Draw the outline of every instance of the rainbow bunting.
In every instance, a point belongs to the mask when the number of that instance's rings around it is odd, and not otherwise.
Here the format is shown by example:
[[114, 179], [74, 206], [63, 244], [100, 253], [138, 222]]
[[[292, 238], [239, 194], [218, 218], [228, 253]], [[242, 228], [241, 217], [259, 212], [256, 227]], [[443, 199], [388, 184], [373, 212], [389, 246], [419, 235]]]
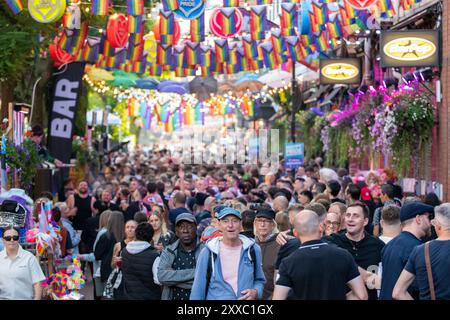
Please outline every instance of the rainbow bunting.
[[223, 7], [239, 7], [239, 0], [223, 0]]
[[175, 46], [174, 45], [173, 50], [172, 69], [174, 70], [178, 68], [180, 69], [183, 67], [184, 57], [185, 45], [178, 45], [180, 46]]
[[140, 44], [144, 43], [144, 38], [143, 40], [144, 34], [142, 33], [131, 33], [128, 41], [129, 45], [135, 45], [133, 46], [142, 45]]
[[10, 9], [15, 15], [19, 13], [24, 9], [23, 4], [21, 0], [5, 0], [5, 1], [7, 5]]
[[306, 46], [310, 46], [314, 41], [314, 36], [310, 34], [308, 35], [301, 35], [300, 38], [302, 44], [306, 47]]
[[127, 0], [127, 14], [135, 16], [142, 15], [144, 14], [144, 0]]
[[227, 8], [221, 8], [220, 10], [222, 19], [221, 20], [221, 24], [223, 33], [228, 34], [235, 34], [236, 32], [237, 16], [235, 12], [236, 8], [231, 8], [225, 7]]
[[267, 42], [260, 44], [260, 47], [263, 51], [263, 59], [265, 67], [269, 69], [273, 69], [277, 68], [279, 64], [277, 55], [276, 54], [275, 50], [271, 42]]
[[242, 42], [245, 54], [245, 56], [249, 59], [254, 59], [258, 58], [258, 46], [257, 41], [253, 40], [252, 40], [251, 36], [243, 36], [242, 38]]
[[159, 15], [160, 19], [159, 27], [160, 29], [160, 43], [164, 45], [173, 43], [174, 32], [175, 26], [175, 16], [173, 12], [172, 11], [166, 12], [165, 12], [161, 10]]
[[265, 36], [265, 32], [267, 24], [267, 6], [253, 6], [251, 7], [250, 18], [250, 32], [252, 40], [264, 40]]
[[336, 39], [334, 38], [339, 38], [343, 36], [343, 33], [342, 28], [338, 20], [336, 18], [334, 22], [331, 22], [331, 21], [326, 24], [327, 31], [330, 37], [331, 38]]
[[79, 50], [75, 56], [75, 61], [83, 61], [83, 49]]
[[354, 23], [355, 23], [356, 13], [356, 9], [346, 1], [345, 2], [344, 0], [343, 5], [344, 6], [340, 5], [340, 12], [341, 20], [344, 25], [350, 25]]
[[326, 11], [326, 6], [322, 5], [318, 5], [314, 3], [312, 4], [313, 14], [315, 19], [315, 23], [320, 27], [323, 26], [321, 27], [325, 26], [325, 23], [328, 22], [328, 15]]
[[73, 55], [78, 55], [79, 52], [82, 51], [82, 48], [85, 43], [88, 33], [88, 23], [89, 22], [85, 21], [82, 24], [80, 29], [75, 29], [74, 32], [73, 39], [72, 41], [70, 50], [68, 52]]
[[79, 6], [75, 5], [71, 5], [66, 7], [66, 10], [62, 19], [62, 24], [64, 28], [69, 29], [80, 29], [81, 23], [81, 11]]
[[146, 59], [141, 60], [143, 61], [133, 61], [132, 64], [131, 72], [142, 74], [145, 73], [146, 65]]
[[106, 16], [108, 15], [109, 5], [109, 0], [92, 0], [92, 2], [91, 11], [92, 15], [101, 16]]
[[396, 14], [396, 12], [393, 3], [392, 5], [392, 0], [379, 0], [378, 2], [378, 6], [380, 9], [382, 18], [391, 18], [395, 16]]
[[110, 44], [106, 37], [107, 36], [102, 36], [101, 40], [100, 49], [100, 53], [106, 56], [111, 56], [115, 54], [115, 50]]
[[102, 54], [98, 54], [98, 57], [96, 61], [96, 67], [98, 68], [102, 68], [106, 67], [106, 59], [104, 55]]
[[209, 67], [215, 64], [215, 54], [212, 49], [212, 48], [206, 45], [202, 45], [201, 47], [202, 61], [202, 66], [207, 67]]
[[129, 44], [127, 52], [127, 59], [134, 62], [135, 61], [141, 61], [142, 59], [144, 49], [144, 45], [143, 43], [139, 45], [135, 45]]
[[271, 30], [271, 35], [270, 39], [273, 45], [275, 51], [277, 55], [283, 55], [286, 51], [286, 47], [284, 37], [283, 39], [281, 29], [275, 29]]
[[201, 63], [201, 59], [202, 57], [200, 47], [200, 43], [187, 41], [186, 44], [184, 54], [184, 58], [183, 65], [189, 67], [191, 67]]
[[72, 30], [64, 29], [61, 33], [61, 34], [58, 41], [58, 47], [65, 51], [69, 51], [71, 49], [73, 38], [74, 40], [74, 30]]
[[282, 3], [281, 6], [281, 15], [280, 19], [281, 29], [284, 37], [285, 36], [293, 36], [295, 35], [295, 31], [294, 27], [296, 27], [298, 23], [297, 5], [293, 3]]
[[199, 17], [190, 21], [190, 27], [191, 41], [194, 42], [201, 42], [205, 40], [205, 28], [204, 13], [202, 13]]
[[273, 0], [256, 0], [256, 5], [271, 5], [273, 2]]
[[157, 64], [161, 66], [169, 65], [170, 66], [172, 62], [172, 46], [168, 45], [165, 45], [157, 44]]
[[163, 6], [164, 11], [174, 11], [178, 9], [179, 7], [179, 5], [178, 0], [162, 0], [161, 2]]
[[217, 39], [219, 40], [215, 40], [216, 61], [217, 62], [219, 63], [224, 62], [228, 62], [229, 60], [229, 50], [228, 43], [227, 39]]
[[319, 35], [321, 36], [316, 37], [316, 45], [319, 50], [319, 51], [324, 52], [328, 50], [329, 50], [330, 46], [325, 32], [323, 32]]
[[144, 22], [143, 17], [142, 15], [136, 16], [128, 15], [129, 31], [130, 34], [138, 34], [143, 33], [144, 29]]
[[288, 36], [290, 37], [286, 37], [286, 41], [290, 58], [295, 61], [299, 61], [305, 57], [305, 56], [304, 52], [300, 49], [302, 49], [302, 46], [298, 37], [294, 36]]
[[155, 64], [150, 64], [152, 65], [148, 65], [147, 68], [148, 73], [153, 76], [161, 76], [162, 72], [162, 66]]

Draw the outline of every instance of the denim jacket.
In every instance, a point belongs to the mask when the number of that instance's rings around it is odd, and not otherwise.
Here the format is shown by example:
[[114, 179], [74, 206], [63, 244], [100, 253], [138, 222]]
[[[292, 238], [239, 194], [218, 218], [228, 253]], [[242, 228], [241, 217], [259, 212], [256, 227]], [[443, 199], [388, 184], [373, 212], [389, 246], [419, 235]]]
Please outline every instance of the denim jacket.
[[[214, 238], [207, 242], [206, 247], [202, 249], [197, 262], [194, 281], [191, 293], [190, 300], [236, 300], [242, 296], [241, 291], [248, 289], [257, 289], [258, 300], [262, 298], [264, 283], [266, 282], [262, 267], [262, 257], [260, 247], [252, 240], [240, 234], [240, 239], [243, 245], [238, 270], [238, 293], [237, 296], [230, 284], [225, 281], [222, 274], [219, 250], [221, 237]], [[209, 260], [213, 258], [212, 252], [218, 256], [214, 261], [208, 290], [205, 298], [207, 279], [206, 280]], [[254, 268], [250, 253], [250, 247], [254, 246], [256, 259], [256, 268]]]

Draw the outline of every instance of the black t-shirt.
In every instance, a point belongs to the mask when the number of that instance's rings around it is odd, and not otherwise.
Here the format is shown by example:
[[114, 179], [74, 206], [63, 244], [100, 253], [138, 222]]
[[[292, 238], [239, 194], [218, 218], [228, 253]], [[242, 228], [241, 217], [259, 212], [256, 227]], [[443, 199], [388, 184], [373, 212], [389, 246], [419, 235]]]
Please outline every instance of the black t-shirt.
[[75, 217], [73, 217], [73, 226], [75, 230], [83, 230], [85, 226], [84, 225], [87, 219], [88, 219], [93, 216], [92, 215], [91, 204], [92, 198], [89, 194], [87, 197], [83, 198], [81, 197], [77, 194], [75, 194], [74, 197], [74, 205], [77, 209], [77, 211]]
[[348, 282], [360, 276], [356, 263], [350, 254], [345, 250], [338, 248], [320, 240], [304, 242], [299, 249], [281, 262], [277, 284], [291, 288], [295, 297], [301, 300], [345, 300], [348, 289]]
[[[450, 300], [450, 253], [450, 240], [443, 241], [435, 240], [430, 242], [430, 260], [436, 297], [439, 300]], [[415, 275], [420, 293], [420, 300], [429, 300], [431, 299], [425, 262], [424, 251], [424, 245], [421, 245], [414, 248], [404, 269]]]
[[98, 214], [100, 214], [105, 211], [107, 210], [116, 211], [121, 211], [119, 206], [116, 204], [112, 202], [108, 203], [103, 202], [105, 201], [98, 200], [94, 203], [93, 207], [98, 210]]
[[299, 239], [298, 238], [294, 238], [287, 241], [286, 245], [281, 246], [278, 252], [277, 259], [275, 266], [275, 269], [278, 270], [281, 264], [282, 260], [288, 257], [289, 256], [299, 248], [301, 244]]
[[[346, 237], [346, 233], [338, 233], [323, 238], [325, 241], [333, 243], [339, 247], [347, 250], [353, 257], [358, 266], [366, 270], [370, 267], [376, 269], [381, 261], [381, 251], [385, 245], [383, 241], [365, 232], [364, 238], [358, 242], [353, 241]], [[369, 300], [377, 300], [377, 289], [368, 290]]]

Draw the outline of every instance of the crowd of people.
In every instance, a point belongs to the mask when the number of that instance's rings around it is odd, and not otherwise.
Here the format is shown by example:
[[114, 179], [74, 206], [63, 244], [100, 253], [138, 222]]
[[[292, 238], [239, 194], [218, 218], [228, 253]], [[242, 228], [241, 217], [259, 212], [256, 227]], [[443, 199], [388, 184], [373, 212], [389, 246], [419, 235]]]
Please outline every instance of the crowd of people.
[[[60, 246], [63, 253], [77, 255], [93, 276], [95, 299], [203, 300], [356, 299], [450, 299], [450, 204], [441, 204], [437, 196], [431, 192], [424, 198], [411, 194], [404, 194], [393, 171], [388, 169], [364, 174], [340, 168], [335, 170], [323, 167], [322, 159], [311, 160], [296, 170], [287, 170], [281, 165], [277, 172], [271, 171], [267, 165], [184, 165], [166, 150], [146, 152], [138, 148], [132, 153], [117, 152], [109, 154], [109, 160], [103, 173], [76, 184], [68, 178], [54, 208], [60, 216], [59, 225], [62, 231]], [[6, 249], [0, 253], [0, 272], [19, 272], [17, 256], [35, 270], [26, 277], [30, 287], [19, 295], [16, 289], [8, 287], [8, 279], [0, 278], [0, 298], [40, 298], [39, 283], [42, 276], [17, 242], [19, 233], [12, 228], [4, 231], [3, 240]], [[51, 201], [51, 194], [36, 201]]]

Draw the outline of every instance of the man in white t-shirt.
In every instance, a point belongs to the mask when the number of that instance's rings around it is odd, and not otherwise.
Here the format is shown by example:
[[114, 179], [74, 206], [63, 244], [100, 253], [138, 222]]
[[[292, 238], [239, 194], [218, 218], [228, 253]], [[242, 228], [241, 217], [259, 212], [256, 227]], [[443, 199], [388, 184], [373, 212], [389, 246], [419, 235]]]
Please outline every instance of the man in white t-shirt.
[[4, 250], [0, 252], [0, 300], [40, 300], [42, 295], [41, 281], [46, 279], [35, 256], [22, 248], [19, 244], [19, 234], [17, 230], [13, 228], [6, 228], [3, 235]]
[[379, 238], [381, 240], [386, 244], [395, 237], [400, 234], [401, 230], [400, 214], [400, 208], [395, 205], [389, 205], [382, 208], [381, 213], [381, 219], [380, 223], [383, 231], [382, 234]]

